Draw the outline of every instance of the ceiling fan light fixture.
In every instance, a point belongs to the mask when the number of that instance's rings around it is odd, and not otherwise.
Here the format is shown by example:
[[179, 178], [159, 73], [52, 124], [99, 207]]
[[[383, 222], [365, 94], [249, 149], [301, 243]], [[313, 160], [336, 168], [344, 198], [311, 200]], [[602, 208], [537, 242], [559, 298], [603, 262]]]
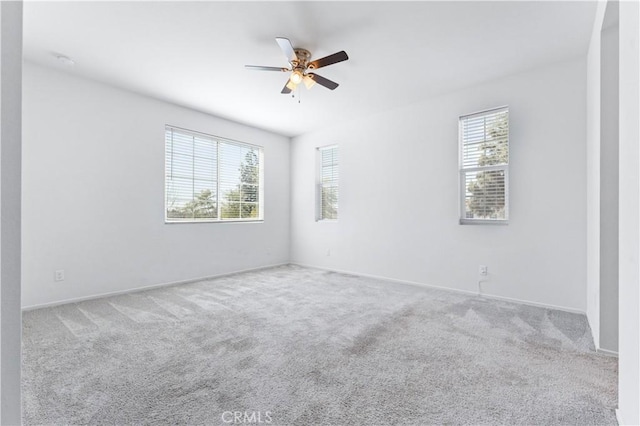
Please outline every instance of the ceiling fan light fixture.
[[311, 89], [316, 83], [312, 78], [308, 76], [304, 76], [303, 81], [304, 84], [307, 89]]
[[294, 70], [291, 75], [290, 78], [290, 82], [295, 85], [297, 85], [303, 81], [303, 77], [304, 77], [301, 71], [297, 70]]
[[286, 85], [285, 87], [289, 89], [290, 91], [294, 91], [296, 89], [297, 85], [293, 83], [293, 82], [289, 80]]

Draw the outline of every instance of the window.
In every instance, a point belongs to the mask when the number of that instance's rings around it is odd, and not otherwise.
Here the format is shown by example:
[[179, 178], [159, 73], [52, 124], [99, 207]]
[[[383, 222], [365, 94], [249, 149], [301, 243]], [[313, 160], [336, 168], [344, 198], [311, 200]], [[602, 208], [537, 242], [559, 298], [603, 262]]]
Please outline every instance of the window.
[[508, 212], [509, 190], [508, 181], [509, 155], [509, 114], [508, 107], [500, 108], [460, 117], [459, 122], [460, 156], [460, 176], [461, 212], [460, 223], [508, 223]]
[[259, 147], [173, 127], [165, 126], [165, 222], [257, 221], [263, 219], [263, 149]]
[[318, 170], [318, 181], [317, 185], [318, 191], [318, 205], [317, 220], [336, 220], [338, 217], [338, 200], [339, 196], [338, 187], [338, 147], [335, 145], [318, 148], [319, 165]]

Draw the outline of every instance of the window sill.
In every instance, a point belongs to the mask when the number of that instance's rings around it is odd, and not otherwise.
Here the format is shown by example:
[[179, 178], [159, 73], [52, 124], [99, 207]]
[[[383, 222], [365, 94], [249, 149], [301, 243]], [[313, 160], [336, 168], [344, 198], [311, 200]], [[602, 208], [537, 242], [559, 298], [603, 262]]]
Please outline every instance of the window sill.
[[165, 225], [174, 225], [189, 224], [187, 225], [196, 224], [210, 224], [215, 223], [213, 224], [222, 223], [263, 223], [265, 219], [247, 220], [234, 220], [228, 219], [230, 220], [211, 220], [189, 221], [169, 221], [165, 220]]
[[460, 219], [459, 222], [460, 225], [507, 225], [509, 224], [509, 220], [493, 220], [471, 219]]

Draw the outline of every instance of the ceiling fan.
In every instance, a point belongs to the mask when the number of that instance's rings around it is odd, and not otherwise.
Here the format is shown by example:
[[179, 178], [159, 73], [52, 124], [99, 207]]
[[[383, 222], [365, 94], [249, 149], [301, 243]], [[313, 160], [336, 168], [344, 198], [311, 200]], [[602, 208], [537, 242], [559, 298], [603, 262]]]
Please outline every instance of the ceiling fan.
[[337, 83], [321, 76], [310, 71], [350, 59], [344, 50], [310, 62], [311, 54], [308, 50], [301, 48], [294, 48], [288, 38], [276, 37], [276, 41], [280, 47], [290, 64], [290, 68], [265, 66], [245, 65], [248, 69], [268, 71], [291, 72], [289, 79], [281, 91], [282, 95], [290, 93], [297, 88], [298, 84], [303, 83], [309, 89], [317, 83], [331, 90], [333, 90], [338, 87]]

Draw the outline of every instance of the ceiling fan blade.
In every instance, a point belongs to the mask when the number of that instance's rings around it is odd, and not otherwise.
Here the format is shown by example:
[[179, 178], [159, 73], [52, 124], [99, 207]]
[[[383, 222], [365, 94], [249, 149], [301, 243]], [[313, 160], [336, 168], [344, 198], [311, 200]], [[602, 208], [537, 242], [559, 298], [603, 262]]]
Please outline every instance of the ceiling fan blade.
[[276, 41], [280, 47], [287, 59], [290, 63], [293, 61], [298, 61], [298, 58], [289, 39], [280, 37], [276, 37]]
[[290, 83], [288, 80], [287, 82], [283, 88], [281, 92], [281, 94], [287, 94], [291, 93], [292, 89], [290, 87]]
[[277, 71], [284, 72], [291, 71], [290, 69], [281, 67], [260, 66], [250, 65], [245, 65], [245, 69], [246, 68], [254, 70], [271, 71]]
[[323, 77], [313, 73], [311, 73], [307, 74], [307, 76], [317, 83], [331, 90], [333, 90], [339, 86], [339, 84]]
[[348, 60], [348, 56], [345, 51], [341, 51], [331, 55], [315, 60], [309, 63], [308, 68], [311, 69], [318, 69], [330, 65], [340, 62]]

